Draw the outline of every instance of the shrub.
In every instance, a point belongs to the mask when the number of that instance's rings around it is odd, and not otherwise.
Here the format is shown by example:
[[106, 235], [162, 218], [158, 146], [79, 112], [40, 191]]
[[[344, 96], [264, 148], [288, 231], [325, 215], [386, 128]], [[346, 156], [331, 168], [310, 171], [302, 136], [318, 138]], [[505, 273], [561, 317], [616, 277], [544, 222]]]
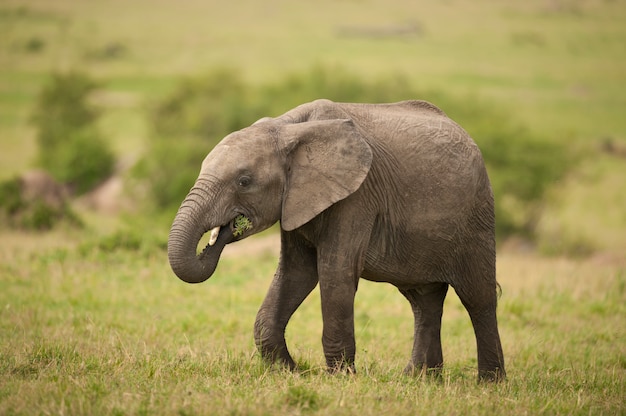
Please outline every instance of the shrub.
[[191, 136], [202, 138], [214, 138], [222, 135], [226, 132], [243, 128], [249, 120], [244, 111], [250, 108], [246, 92], [247, 87], [236, 71], [228, 69], [218, 69], [202, 77], [184, 79], [173, 93], [161, 102], [157, 104], [152, 112], [150, 119], [155, 135], [155, 139], [171, 139], [172, 137]]
[[416, 90], [405, 77], [395, 75], [368, 82], [341, 69], [316, 67], [307, 72], [288, 76], [280, 83], [257, 86], [247, 85], [234, 70], [219, 70], [202, 77], [183, 80], [178, 88], [155, 107], [150, 116], [153, 133], [149, 152], [137, 172], [149, 181], [149, 189], [156, 207], [171, 209], [178, 206], [197, 177], [201, 162], [208, 152], [227, 134], [247, 126], [263, 116], [276, 116], [302, 103], [320, 98], [346, 102], [390, 102], [408, 99], [425, 99], [437, 105], [469, 132], [482, 150], [491, 178], [496, 200], [497, 231], [500, 237], [519, 232], [532, 236], [535, 217], [544, 192], [550, 184], [566, 172], [572, 161], [567, 151], [534, 135], [501, 110], [472, 98], [461, 99], [438, 92]]
[[79, 73], [53, 74], [51, 83], [41, 91], [32, 118], [37, 130], [38, 156], [38, 165], [50, 172], [57, 180], [71, 186], [76, 193], [84, 193], [108, 177], [113, 171], [115, 160], [112, 152], [96, 128], [98, 113], [88, 101], [88, 96], [99, 85], [85, 75]]
[[81, 225], [80, 220], [66, 202], [60, 191], [59, 185], [53, 182], [52, 179], [39, 172], [32, 172], [23, 176], [0, 182], [0, 224], [13, 228], [29, 230], [49, 230], [62, 221], [74, 225]]
[[174, 141], [153, 140], [145, 157], [133, 167], [133, 174], [138, 180], [140, 184], [146, 186], [147, 195], [151, 205], [155, 207], [157, 211], [165, 209], [176, 209], [180, 203], [190, 189], [198, 175], [201, 162], [213, 146], [206, 140], [201, 140], [190, 137], [181, 137]]

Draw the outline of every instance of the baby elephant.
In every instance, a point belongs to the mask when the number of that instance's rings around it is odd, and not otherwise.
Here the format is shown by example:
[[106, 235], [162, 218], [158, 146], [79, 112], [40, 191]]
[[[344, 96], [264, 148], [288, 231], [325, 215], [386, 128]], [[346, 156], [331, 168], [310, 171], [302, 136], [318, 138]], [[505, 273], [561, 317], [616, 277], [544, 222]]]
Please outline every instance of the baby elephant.
[[[359, 278], [394, 284], [410, 303], [415, 318], [412, 357], [405, 371], [410, 374], [440, 371], [443, 362], [440, 333], [443, 304], [449, 285], [453, 287], [470, 315], [477, 342], [479, 380], [499, 381], [506, 376], [496, 316], [497, 288], [495, 273], [494, 198], [481, 153], [469, 135], [436, 106], [424, 101], [407, 101], [390, 104], [352, 104], [318, 100], [297, 107], [276, 118], [264, 118], [246, 128], [228, 135], [205, 157], [197, 181], [182, 204], [171, 227], [168, 244], [169, 261], [175, 274], [185, 282], [200, 283], [212, 276], [224, 246], [261, 231], [281, 221], [281, 255], [273, 281], [256, 318], [254, 335], [257, 347], [264, 358], [295, 369], [295, 364], [287, 348], [284, 335], [290, 317], [316, 285], [320, 286], [323, 321], [322, 343], [327, 364], [331, 370], [354, 371], [355, 349], [354, 322], [354, 300]], [[206, 232], [212, 233], [209, 243], [201, 254], [196, 254], [197, 243]]]

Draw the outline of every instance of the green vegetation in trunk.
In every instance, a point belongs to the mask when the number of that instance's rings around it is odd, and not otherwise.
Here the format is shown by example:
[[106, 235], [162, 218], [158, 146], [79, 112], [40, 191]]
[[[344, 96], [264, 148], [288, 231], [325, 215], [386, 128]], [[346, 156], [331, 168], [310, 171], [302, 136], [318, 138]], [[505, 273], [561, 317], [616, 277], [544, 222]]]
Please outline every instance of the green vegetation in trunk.
[[243, 235], [244, 232], [249, 230], [251, 229], [253, 225], [251, 221], [246, 217], [244, 215], [240, 214], [234, 220], [234, 227], [235, 229], [233, 235], [236, 237]]

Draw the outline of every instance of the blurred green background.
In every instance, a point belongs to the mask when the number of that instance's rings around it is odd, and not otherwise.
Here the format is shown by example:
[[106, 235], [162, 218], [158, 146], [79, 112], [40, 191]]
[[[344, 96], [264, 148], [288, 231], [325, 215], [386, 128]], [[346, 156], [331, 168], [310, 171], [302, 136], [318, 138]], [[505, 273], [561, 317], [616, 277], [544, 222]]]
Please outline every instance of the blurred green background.
[[[202, 157], [228, 132], [248, 125], [261, 116], [275, 116], [302, 102], [324, 97], [344, 101], [392, 101], [411, 98], [431, 100], [467, 129], [480, 146], [486, 158], [498, 203], [498, 232], [502, 242], [513, 247], [537, 247], [542, 253], [586, 256], [602, 252], [621, 257], [626, 250], [626, 30], [626, 5], [620, 0], [441, 1], [357, 0], [307, 2], [271, 1], [139, 1], [2, 0], [0, 6], [0, 180], [5, 181], [0, 196], [6, 203], [15, 177], [35, 168], [46, 168], [58, 181], [71, 185], [73, 216], [93, 227], [118, 227], [117, 218], [159, 218], [151, 223], [160, 242], [166, 234], [171, 216], [197, 175]], [[4, 220], [14, 215], [5, 203]], [[143, 221], [124, 221], [139, 227], [147, 227]]]

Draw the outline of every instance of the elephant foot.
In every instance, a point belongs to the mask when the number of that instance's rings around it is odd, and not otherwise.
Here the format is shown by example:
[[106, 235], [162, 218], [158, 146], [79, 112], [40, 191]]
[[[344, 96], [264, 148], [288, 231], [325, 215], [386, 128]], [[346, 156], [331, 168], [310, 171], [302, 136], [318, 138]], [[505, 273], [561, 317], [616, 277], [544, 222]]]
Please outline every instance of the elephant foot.
[[261, 357], [266, 363], [270, 365], [287, 369], [291, 371], [297, 371], [297, 366], [295, 362], [290, 355], [285, 356], [285, 354], [277, 354], [275, 350], [271, 351], [260, 351]]
[[269, 343], [263, 343], [257, 342], [257, 349], [263, 360], [269, 364], [283, 367], [292, 371], [296, 371], [296, 364], [289, 353], [284, 342], [280, 345], [276, 346]]
[[478, 383], [489, 382], [502, 382], [506, 380], [506, 373], [504, 369], [497, 368], [494, 370], [479, 370], [478, 377]]
[[351, 375], [356, 374], [356, 369], [354, 361], [347, 361], [343, 358], [339, 359], [327, 359], [327, 370], [329, 374], [346, 374]]
[[280, 360], [272, 360], [265, 357], [261, 357], [264, 364], [268, 366], [270, 370], [274, 372], [274, 371], [279, 372], [288, 371], [294, 373], [298, 373], [302, 370], [295, 363], [293, 364]]
[[254, 328], [254, 338], [257, 349], [264, 361], [272, 365], [275, 364], [287, 368], [292, 371], [296, 369], [296, 365], [287, 348], [284, 336], [284, 329], [278, 329], [271, 327], [265, 326], [260, 319], [257, 319]]
[[437, 380], [441, 378], [442, 372], [443, 364], [433, 367], [429, 367], [425, 364], [419, 365], [416, 366], [413, 362], [409, 362], [409, 364], [404, 368], [403, 373], [408, 376], [423, 379], [430, 379]]
[[336, 367], [338, 366], [332, 367], [327, 367], [327, 371], [328, 373], [333, 375], [337, 374], [356, 375], [356, 369], [354, 365], [347, 366], [346, 364], [346, 366]]

